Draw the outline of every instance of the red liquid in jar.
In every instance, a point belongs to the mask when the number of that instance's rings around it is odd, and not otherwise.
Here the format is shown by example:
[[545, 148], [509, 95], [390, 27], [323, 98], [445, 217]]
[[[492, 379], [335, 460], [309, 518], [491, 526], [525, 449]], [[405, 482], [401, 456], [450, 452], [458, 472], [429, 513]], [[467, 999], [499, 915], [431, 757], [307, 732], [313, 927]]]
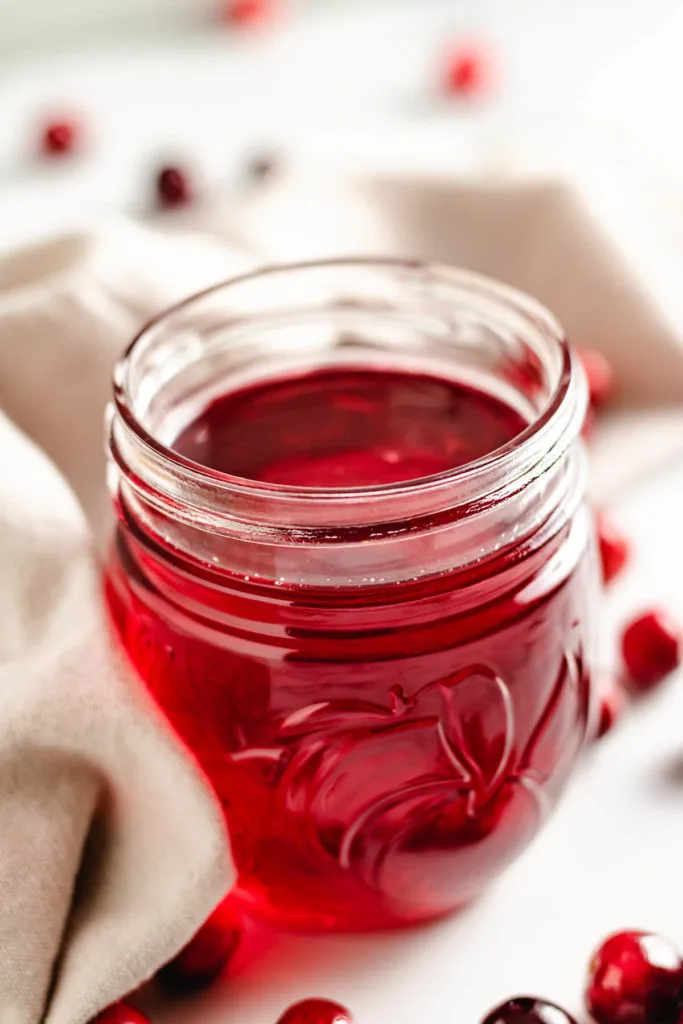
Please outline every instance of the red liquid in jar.
[[[198, 571], [177, 552], [148, 546], [135, 524], [120, 525], [107, 579], [110, 603], [120, 635], [138, 671], [211, 780], [225, 808], [238, 872], [238, 896], [254, 910], [284, 925], [361, 928], [390, 926], [443, 914], [475, 896], [531, 840], [566, 780], [584, 740], [590, 699], [585, 657], [592, 608], [594, 566], [588, 543], [588, 516], [580, 513], [566, 526], [535, 544], [528, 537], [465, 567], [435, 576], [349, 587], [306, 586], [238, 576], [207, 564]], [[186, 457], [227, 473], [271, 483], [323, 487], [349, 487], [402, 481], [447, 470], [489, 453], [517, 436], [527, 425], [518, 412], [489, 395], [453, 381], [397, 371], [339, 368], [263, 383], [218, 398], [179, 435], [173, 447]]]
[[342, 488], [388, 484], [420, 478], [455, 468], [489, 453], [511, 440], [527, 426], [519, 413], [490, 396], [460, 384], [428, 376], [386, 371], [336, 369], [313, 372], [295, 378], [261, 384], [219, 398], [182, 432], [173, 446], [179, 453], [199, 463], [230, 474], [264, 482], [302, 487]]

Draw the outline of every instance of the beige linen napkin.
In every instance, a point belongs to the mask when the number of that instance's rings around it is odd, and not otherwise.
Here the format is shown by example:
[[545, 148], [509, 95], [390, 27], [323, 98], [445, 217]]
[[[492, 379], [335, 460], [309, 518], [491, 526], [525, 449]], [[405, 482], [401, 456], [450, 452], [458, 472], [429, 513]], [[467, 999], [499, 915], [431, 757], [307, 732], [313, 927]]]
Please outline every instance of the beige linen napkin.
[[100, 593], [100, 582], [83, 516], [67, 485], [47, 458], [5, 418], [0, 416], [0, 561], [0, 949], [0, 1020], [5, 1024], [32, 1024], [41, 1018], [54, 967], [57, 983], [47, 1017], [51, 1024], [79, 1024], [146, 978], [157, 963], [168, 959], [199, 925], [229, 884], [229, 862], [217, 812], [194, 770], [159, 723], [138, 685], [132, 685], [110, 644]]
[[341, 170], [334, 159], [297, 160], [249, 195], [211, 208], [207, 217], [197, 216], [194, 223], [219, 237], [235, 239], [249, 249], [275, 260], [307, 259], [345, 253], [403, 255], [468, 267], [533, 294], [557, 315], [576, 345], [603, 350], [618, 371], [620, 399], [631, 406], [683, 402], [683, 291], [679, 285], [683, 261], [683, 192], [678, 183], [644, 168], [630, 146], [616, 139], [600, 146], [595, 133], [574, 131], [548, 132], [485, 144], [464, 173], [438, 171], [406, 174], [365, 168], [362, 160], [347, 157]]
[[485, 145], [465, 173], [391, 173], [363, 168], [364, 159], [347, 158], [341, 174], [336, 160], [323, 157], [287, 166], [261, 190], [211, 208], [210, 216], [196, 215], [193, 221], [207, 232], [233, 240], [272, 261], [315, 258], [346, 253], [416, 257], [463, 266], [504, 281], [537, 297], [557, 315], [575, 345], [602, 350], [616, 370], [617, 402], [593, 446], [591, 491], [596, 502], [605, 502], [645, 475], [683, 456], [683, 190], [663, 172], [643, 165], [629, 141], [619, 136], [604, 141], [604, 131], [576, 129], [565, 131], [542, 131]]
[[233, 875], [220, 813], [189, 758], [182, 752], [111, 643], [102, 599], [100, 571], [93, 553], [93, 536], [105, 537], [104, 435], [103, 416], [113, 361], [144, 319], [191, 289], [207, 285], [236, 271], [237, 261], [207, 241], [162, 238], [147, 230], [112, 222], [94, 234], [79, 234], [13, 255], [0, 264], [0, 411], [0, 505], [0, 1023], [25, 1024], [80, 1024], [142, 982], [186, 942], [228, 889]]
[[[0, 261], [0, 525], [0, 949], [0, 1024], [38, 1024], [78, 1024], [143, 980], [182, 945], [230, 884], [231, 870], [219, 815], [188, 757], [183, 757], [109, 643], [92, 543], [106, 540], [106, 500], [101, 422], [113, 359], [146, 317], [176, 297], [231, 273], [250, 259], [256, 262], [358, 253], [422, 256], [467, 265], [532, 291], [559, 314], [576, 342], [603, 349], [615, 364], [624, 410], [605, 438], [594, 491], [607, 495], [652, 461], [652, 446], [661, 460], [683, 454], [683, 304], [677, 286], [683, 255], [651, 209], [639, 217], [637, 175], [565, 158], [554, 167], [529, 166], [514, 147], [502, 146], [466, 177], [336, 173], [330, 168], [295, 166], [233, 201], [218, 200], [189, 218], [207, 237], [181, 232], [165, 238], [151, 229], [111, 224], [91, 236], [80, 235]], [[628, 438], [648, 437], [643, 461], [613, 457]]]

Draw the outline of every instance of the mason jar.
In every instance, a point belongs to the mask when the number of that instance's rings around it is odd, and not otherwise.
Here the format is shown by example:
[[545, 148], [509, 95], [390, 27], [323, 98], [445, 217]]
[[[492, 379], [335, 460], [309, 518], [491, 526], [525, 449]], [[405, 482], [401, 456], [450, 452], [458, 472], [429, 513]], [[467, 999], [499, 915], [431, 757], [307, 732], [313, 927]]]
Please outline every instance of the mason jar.
[[580, 432], [588, 399], [580, 367], [554, 318], [531, 298], [463, 270], [408, 261], [341, 260], [266, 269], [214, 287], [162, 314], [136, 337], [117, 367], [110, 435], [111, 490], [118, 518], [107, 574], [108, 605], [120, 639], [139, 674], [206, 775], [224, 808], [238, 877], [234, 897], [252, 912], [289, 927], [336, 929], [389, 927], [442, 915], [470, 900], [519, 855], [542, 827], [579, 758], [594, 715], [591, 684], [598, 575]]

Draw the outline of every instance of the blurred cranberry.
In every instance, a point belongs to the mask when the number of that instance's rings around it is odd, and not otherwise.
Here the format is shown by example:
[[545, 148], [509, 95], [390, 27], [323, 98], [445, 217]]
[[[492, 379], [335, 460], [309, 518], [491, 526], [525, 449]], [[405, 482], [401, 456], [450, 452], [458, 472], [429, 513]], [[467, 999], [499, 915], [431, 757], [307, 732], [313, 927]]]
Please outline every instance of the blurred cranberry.
[[277, 169], [278, 165], [278, 161], [274, 156], [266, 154], [253, 156], [247, 163], [246, 170], [248, 178], [253, 181], [261, 181], [271, 177]]
[[489, 1013], [482, 1024], [576, 1024], [575, 1020], [565, 1011], [556, 1005], [534, 997], [516, 997], [501, 1005]]
[[353, 1024], [353, 1019], [348, 1010], [336, 1003], [321, 999], [308, 999], [291, 1006], [280, 1018], [276, 1024]]
[[622, 655], [628, 674], [627, 686], [637, 692], [646, 692], [655, 686], [679, 666], [681, 658], [681, 630], [678, 624], [666, 613], [660, 610], [653, 610], [636, 617], [625, 629], [622, 636]]
[[630, 543], [628, 539], [608, 513], [602, 511], [597, 514], [596, 520], [603, 579], [606, 584], [610, 582], [624, 569], [630, 558]]
[[676, 947], [666, 938], [652, 933], [633, 931], [626, 931], [610, 936], [595, 953], [590, 966], [586, 996], [586, 1003], [589, 1013], [600, 1024], [676, 1024], [679, 998], [683, 987], [683, 962]]
[[489, 84], [490, 74], [489, 65], [482, 51], [472, 48], [468, 48], [453, 51], [447, 60], [444, 78], [444, 85], [447, 92], [454, 95], [465, 96], [471, 96], [480, 92]]
[[226, 902], [217, 908], [185, 948], [172, 960], [159, 971], [158, 979], [167, 990], [176, 994], [190, 994], [203, 988], [217, 979], [233, 957], [240, 940], [240, 925], [230, 905]]
[[150, 1024], [149, 1018], [125, 1002], [119, 1002], [102, 1011], [91, 1024]]
[[591, 405], [595, 408], [599, 408], [611, 398], [614, 392], [615, 379], [613, 368], [607, 359], [600, 351], [592, 349], [579, 349], [578, 354], [587, 379]]
[[61, 119], [47, 122], [43, 126], [41, 136], [41, 150], [47, 156], [63, 156], [72, 153], [78, 146], [81, 136], [80, 127], [74, 119]]
[[156, 187], [158, 202], [162, 207], [171, 208], [185, 205], [193, 199], [193, 192], [191, 182], [187, 172], [183, 167], [170, 165], [162, 168], [157, 172]]
[[230, 24], [245, 26], [255, 25], [269, 20], [274, 13], [274, 0], [224, 0], [221, 10], [222, 20]]
[[600, 739], [607, 734], [622, 717], [627, 705], [626, 699], [620, 684], [613, 679], [601, 697], [597, 731], [595, 735], [595, 739]]

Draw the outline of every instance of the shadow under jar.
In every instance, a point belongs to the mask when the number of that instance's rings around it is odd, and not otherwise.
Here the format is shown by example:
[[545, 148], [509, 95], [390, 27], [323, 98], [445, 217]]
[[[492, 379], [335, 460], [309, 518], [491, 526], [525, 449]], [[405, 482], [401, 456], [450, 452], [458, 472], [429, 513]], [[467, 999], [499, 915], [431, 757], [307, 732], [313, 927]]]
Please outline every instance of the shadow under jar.
[[591, 518], [585, 503], [585, 458], [579, 438], [586, 402], [584, 379], [554, 319], [531, 299], [467, 272], [413, 262], [352, 260], [268, 269], [218, 286], [165, 313], [138, 336], [117, 367], [111, 434], [111, 483], [119, 521], [106, 577], [110, 609], [123, 644], [142, 678], [208, 776], [224, 808], [239, 876], [235, 895], [253, 911], [286, 926], [354, 929], [388, 927], [441, 915], [471, 899], [526, 847], [555, 803], [581, 751], [593, 715], [590, 679], [598, 587]]

